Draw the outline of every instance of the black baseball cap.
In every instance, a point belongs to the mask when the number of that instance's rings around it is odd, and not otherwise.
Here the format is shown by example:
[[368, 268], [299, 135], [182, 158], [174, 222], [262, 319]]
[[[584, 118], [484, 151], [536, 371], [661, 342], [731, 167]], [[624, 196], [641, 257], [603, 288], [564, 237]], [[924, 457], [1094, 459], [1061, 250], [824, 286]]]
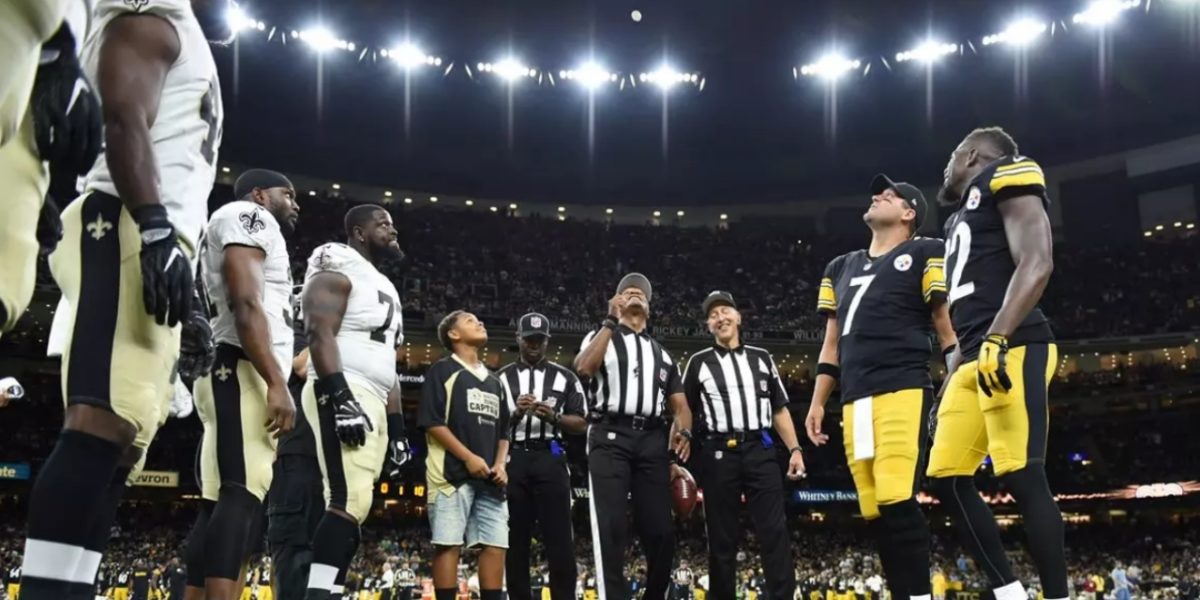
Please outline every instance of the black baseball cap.
[[550, 336], [549, 321], [545, 316], [539, 313], [530, 313], [521, 317], [518, 324], [517, 331], [518, 336], [523, 338], [540, 335], [549, 338]]
[[719, 290], [716, 290], [709, 293], [702, 303], [702, 308], [703, 314], [707, 317], [713, 307], [721, 305], [727, 305], [737, 310], [737, 305], [731, 293]]
[[625, 290], [632, 287], [640, 290], [645, 294], [647, 302], [652, 301], [652, 288], [648, 279], [643, 275], [639, 273], [629, 273], [620, 280], [615, 292], [618, 296]]
[[252, 169], [240, 174], [234, 185], [234, 198], [240, 200], [255, 189], [267, 189], [279, 187], [294, 189], [292, 182], [284, 175], [276, 171], [265, 169]]
[[890, 189], [894, 190], [898, 196], [907, 201], [916, 212], [916, 225], [915, 229], [919, 230], [922, 225], [927, 213], [927, 202], [922, 192], [914, 185], [904, 182], [896, 182], [883, 173], [876, 175], [872, 181], [870, 191], [873, 196]]

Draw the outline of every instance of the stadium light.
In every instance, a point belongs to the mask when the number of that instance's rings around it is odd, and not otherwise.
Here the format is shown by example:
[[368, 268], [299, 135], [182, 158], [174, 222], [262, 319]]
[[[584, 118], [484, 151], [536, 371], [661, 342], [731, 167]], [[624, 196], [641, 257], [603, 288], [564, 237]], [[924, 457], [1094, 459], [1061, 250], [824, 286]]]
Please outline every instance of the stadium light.
[[480, 63], [476, 66], [480, 72], [492, 73], [510, 83], [515, 83], [520, 77], [528, 77], [532, 78], [537, 76], [537, 71], [524, 65], [518, 60], [511, 57], [500, 60], [495, 63]]
[[439, 66], [443, 63], [441, 58], [427, 54], [414, 44], [410, 42], [406, 42], [392, 49], [384, 49], [380, 51], [380, 56], [393, 60], [397, 65], [406, 70], [410, 70], [422, 66]]
[[982, 40], [983, 45], [991, 45], [999, 43], [1005, 43], [1017, 47], [1025, 47], [1030, 45], [1047, 30], [1047, 26], [1045, 22], [1033, 19], [1024, 18], [1013, 22], [1000, 32], [986, 36]]
[[728, 220], [728, 214], [723, 213], [721, 214], [720, 215], [720, 220], [724, 221]]
[[509, 204], [509, 209], [512, 210], [516, 210], [518, 209], [518, 205], [516, 203], [513, 203]]
[[563, 79], [576, 81], [587, 90], [594, 90], [607, 83], [615, 83], [618, 79], [618, 74], [609, 71], [597, 63], [592, 61], [588, 61], [574, 69], [564, 70], [559, 72], [559, 76]]
[[1110, 24], [1116, 20], [1122, 12], [1135, 8], [1140, 5], [1140, 0], [1093, 0], [1083, 11], [1074, 15], [1072, 21], [1078, 24], [1085, 24], [1100, 27]]
[[566, 207], [562, 206], [558, 206], [560, 207], [557, 207], [557, 211], [560, 213], [566, 212]]
[[838, 53], [829, 53], [813, 63], [807, 64], [800, 68], [800, 74], [807, 76], [815, 76], [830, 81], [836, 80], [849, 71], [857, 70], [862, 64], [858, 59], [851, 60]]
[[640, 73], [638, 78], [641, 82], [657, 84], [664, 92], [681, 83], [687, 83], [696, 84], [699, 80], [699, 75], [695, 73], [687, 73], [678, 71], [668, 64], [664, 64], [654, 71]]
[[657, 218], [657, 217], [661, 217], [661, 211], [657, 210], [653, 211], [653, 216]]
[[385, 191], [384, 194], [384, 196], [389, 198], [393, 196], [393, 192], [389, 191]]
[[933, 40], [927, 40], [914, 48], [896, 54], [895, 58], [897, 62], [917, 61], [929, 64], [935, 62], [944, 56], [958, 51], [959, 47], [958, 44], [938, 42]]
[[677, 217], [684, 217], [685, 215], [685, 211], [681, 210], [678, 210], [676, 214]]
[[328, 29], [322, 26], [318, 26], [293, 33], [295, 38], [296, 37], [307, 44], [319, 53], [323, 53], [333, 49], [337, 49], [349, 51], [355, 50], [355, 44], [339, 38]]
[[474, 205], [474, 201], [470, 199], [466, 199], [468, 200], [465, 200], [465, 205], [469, 207], [471, 207]]
[[437, 203], [438, 201], [438, 197], [434, 196], [432, 196], [429, 198], [429, 202], [433, 203]]
[[413, 199], [411, 197], [408, 197], [404, 198], [404, 203], [407, 204], [411, 204], [413, 203]]
[[498, 207], [496, 206], [491, 206], [490, 205], [489, 210], [494, 213], [498, 212]]
[[267, 28], [264, 22], [255, 20], [251, 17], [239, 6], [234, 4], [226, 14], [226, 19], [229, 26], [235, 35], [245, 30], [254, 30], [263, 31]]
[[614, 213], [614, 209], [610, 208], [606, 208], [605, 212], [607, 216], [608, 215], [612, 215]]
[[331, 187], [332, 187], [333, 190], [340, 190], [341, 188], [340, 184], [338, 183], [333, 183]]

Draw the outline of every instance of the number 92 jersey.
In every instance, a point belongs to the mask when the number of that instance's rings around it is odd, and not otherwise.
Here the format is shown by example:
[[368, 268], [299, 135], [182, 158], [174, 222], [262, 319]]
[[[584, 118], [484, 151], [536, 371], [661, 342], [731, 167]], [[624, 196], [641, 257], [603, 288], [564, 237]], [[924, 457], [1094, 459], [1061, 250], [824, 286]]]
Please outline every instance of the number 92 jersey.
[[[337, 273], [346, 277], [352, 285], [340, 328], [336, 337], [344, 374], [348, 381], [375, 392], [379, 401], [385, 401], [396, 380], [396, 365], [395, 348], [403, 342], [402, 318], [399, 296], [392, 282], [352, 247], [339, 243], [328, 243], [317, 248], [309, 258], [305, 283], [321, 272]], [[309, 379], [316, 379], [316, 373], [309, 359]]]
[[903, 242], [883, 256], [871, 258], [866, 250], [860, 250], [837, 257], [827, 265], [819, 290], [817, 312], [837, 317], [840, 331], [838, 348], [842, 402], [850, 402], [869, 396], [916, 388], [933, 388], [928, 368], [931, 355], [931, 304], [944, 302], [946, 289], [943, 274], [943, 245], [940, 240], [917, 237]]
[[[1024, 156], [1006, 156], [990, 164], [970, 182], [956, 212], [951, 215], [945, 224], [946, 246], [945, 250], [951, 317], [965, 361], [976, 360], [981, 344], [1002, 304], [1015, 268], [999, 208], [1000, 203], [1012, 198], [1029, 195], [1042, 198], [1044, 208], [1048, 203], [1043, 172], [1036, 162]], [[1014, 347], [1030, 343], [1054, 341], [1053, 335], [1046, 317], [1036, 305], [1009, 338], [1010, 346]]]

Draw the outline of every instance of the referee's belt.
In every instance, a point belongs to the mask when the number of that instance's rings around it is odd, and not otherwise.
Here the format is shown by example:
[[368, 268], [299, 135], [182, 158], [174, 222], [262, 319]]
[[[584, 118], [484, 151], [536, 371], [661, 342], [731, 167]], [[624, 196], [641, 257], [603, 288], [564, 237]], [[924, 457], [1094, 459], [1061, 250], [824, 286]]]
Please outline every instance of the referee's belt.
[[660, 417], [656, 416], [652, 417], [623, 415], [616, 415], [602, 414], [604, 415], [594, 416], [590, 420], [595, 423], [618, 426], [641, 431], [657, 430], [666, 426], [666, 421]]
[[704, 436], [707, 440], [715, 442], [727, 448], [735, 448], [747, 442], [762, 441], [763, 430], [739, 431], [720, 433], [709, 433]]
[[533, 439], [531, 440], [514, 441], [510, 443], [510, 447], [529, 451], [536, 450], [551, 450], [552, 448], [551, 444], [555, 440], [549, 439]]

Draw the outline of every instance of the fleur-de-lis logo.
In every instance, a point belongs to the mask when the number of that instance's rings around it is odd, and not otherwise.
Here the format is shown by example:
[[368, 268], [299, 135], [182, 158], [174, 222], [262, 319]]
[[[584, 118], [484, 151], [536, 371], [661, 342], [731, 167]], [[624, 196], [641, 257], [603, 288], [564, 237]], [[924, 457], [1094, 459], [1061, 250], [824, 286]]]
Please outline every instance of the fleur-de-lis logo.
[[95, 221], [89, 223], [86, 228], [92, 237], [96, 240], [100, 240], [106, 235], [107, 231], [112, 229], [113, 225], [104, 219], [102, 215], [98, 214]]
[[328, 402], [329, 398], [328, 394], [323, 394], [317, 398], [318, 404], [322, 406], [326, 405]]
[[239, 218], [243, 227], [249, 234], [253, 234], [266, 228], [266, 224], [263, 220], [258, 210], [254, 210], [240, 214]]
[[227, 366], [223, 365], [214, 372], [217, 377], [220, 381], [225, 382], [228, 378], [232, 372]]
[[135, 11], [139, 11], [143, 8], [149, 4], [149, 0], [124, 0], [124, 3], [128, 5]]

